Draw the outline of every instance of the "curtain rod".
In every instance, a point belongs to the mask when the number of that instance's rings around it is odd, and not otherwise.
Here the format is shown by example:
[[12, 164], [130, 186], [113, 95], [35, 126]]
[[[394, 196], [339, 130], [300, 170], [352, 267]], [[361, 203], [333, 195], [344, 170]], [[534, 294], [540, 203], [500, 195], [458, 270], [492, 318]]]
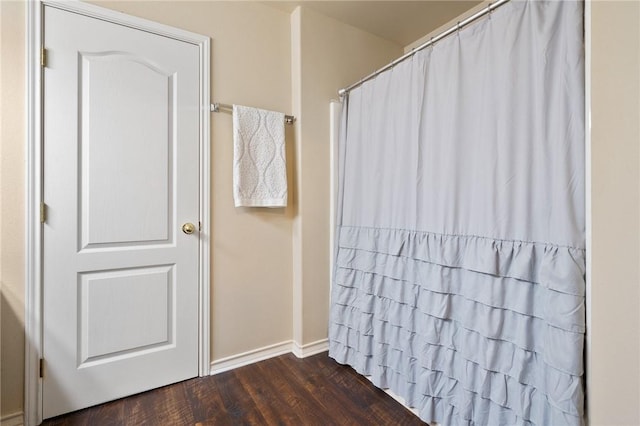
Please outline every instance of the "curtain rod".
[[459, 22], [454, 26], [427, 41], [416, 48], [414, 48], [409, 52], [400, 57], [348, 87], [339, 90], [338, 93], [341, 98], [353, 89], [374, 78], [381, 73], [391, 68], [410, 57], [419, 51], [456, 32], [476, 20], [488, 14], [500, 6], [510, 1], [511, 0], [498, 0], [495, 2], [490, 4], [485, 8], [476, 13], [464, 20]]
[[[228, 104], [218, 103], [212, 103], [209, 109], [213, 112], [220, 112], [220, 109], [232, 110], [233, 106]], [[285, 115], [285, 124], [287, 124], [292, 125], [295, 121], [295, 116], [289, 115]]]

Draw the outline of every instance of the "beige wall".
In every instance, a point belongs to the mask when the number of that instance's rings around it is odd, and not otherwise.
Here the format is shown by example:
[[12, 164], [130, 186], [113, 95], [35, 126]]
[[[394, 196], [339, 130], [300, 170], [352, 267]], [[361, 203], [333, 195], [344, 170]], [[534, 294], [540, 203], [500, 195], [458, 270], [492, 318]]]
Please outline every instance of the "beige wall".
[[26, 9], [23, 3], [2, 1], [0, 5], [0, 194], [0, 366], [1, 385], [0, 390], [0, 411], [3, 415], [16, 413], [22, 410], [23, 389], [24, 307], [24, 172], [25, 109], [24, 52], [24, 24]]
[[640, 425], [640, 172], [640, 3], [636, 1], [594, 1], [592, 5], [591, 61], [592, 121], [592, 247], [590, 356], [588, 362], [588, 403], [591, 425]]
[[400, 46], [318, 13], [306, 7], [298, 7], [292, 14], [292, 32], [299, 35], [292, 50], [292, 66], [299, 71], [299, 78], [294, 78], [294, 111], [300, 118], [297, 126], [296, 153], [297, 198], [299, 202], [299, 213], [294, 220], [293, 235], [295, 258], [294, 265], [294, 321], [302, 326], [294, 328], [294, 338], [298, 344], [309, 344], [327, 337], [329, 294], [329, 204], [330, 198], [329, 142], [330, 138], [329, 115], [329, 102], [337, 97], [337, 90], [357, 80], [402, 54]]

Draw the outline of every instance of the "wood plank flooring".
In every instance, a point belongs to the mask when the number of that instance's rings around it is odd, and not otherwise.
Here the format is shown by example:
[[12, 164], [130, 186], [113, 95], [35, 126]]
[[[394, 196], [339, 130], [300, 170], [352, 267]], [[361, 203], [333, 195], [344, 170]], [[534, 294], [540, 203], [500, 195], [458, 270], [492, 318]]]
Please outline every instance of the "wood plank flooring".
[[284, 355], [213, 376], [193, 379], [44, 421], [43, 425], [54, 426], [84, 425], [276, 425], [425, 425], [418, 418], [349, 367], [340, 365], [328, 357], [326, 352], [300, 360], [291, 354]]

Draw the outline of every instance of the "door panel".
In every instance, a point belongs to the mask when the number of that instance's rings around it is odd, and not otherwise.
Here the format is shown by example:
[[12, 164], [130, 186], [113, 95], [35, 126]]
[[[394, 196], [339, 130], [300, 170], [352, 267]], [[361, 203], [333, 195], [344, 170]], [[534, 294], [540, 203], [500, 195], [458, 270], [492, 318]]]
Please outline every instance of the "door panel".
[[48, 54], [48, 66], [44, 70], [44, 199], [49, 212], [43, 228], [43, 353], [46, 367], [43, 382], [43, 413], [46, 418], [197, 376], [198, 370], [198, 232], [188, 236], [181, 231], [182, 222], [199, 222], [199, 50], [195, 45], [47, 6], [44, 7], [44, 41]]
[[[82, 188], [82, 248], [168, 241], [171, 234], [173, 197], [171, 197], [175, 135], [176, 100], [173, 95], [176, 87], [175, 73], [157, 68], [141, 57], [119, 52], [108, 52], [103, 54], [81, 54], [80, 81], [80, 109], [82, 116], [80, 121], [82, 166], [82, 181], [88, 184]], [[135, 93], [135, 102], [127, 101]]]
[[[175, 290], [174, 267], [172, 265], [86, 273], [80, 274], [79, 305], [79, 347], [81, 351], [79, 368], [88, 367], [91, 363], [109, 361], [117, 357], [139, 356], [140, 352], [155, 349], [163, 349], [168, 345], [174, 344], [173, 331], [176, 322], [173, 310], [173, 302]], [[114, 306], [118, 306], [118, 317], [113, 317], [112, 311]], [[146, 300], [143, 306], [138, 305], [140, 300]]]

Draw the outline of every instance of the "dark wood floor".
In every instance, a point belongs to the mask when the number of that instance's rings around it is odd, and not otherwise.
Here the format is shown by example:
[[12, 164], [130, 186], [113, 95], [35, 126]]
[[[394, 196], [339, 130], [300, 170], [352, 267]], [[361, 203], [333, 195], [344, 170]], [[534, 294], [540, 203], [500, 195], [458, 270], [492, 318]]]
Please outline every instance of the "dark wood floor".
[[305, 359], [299, 359], [290, 354], [281, 356], [213, 376], [190, 380], [44, 421], [45, 425], [285, 425], [425, 425], [418, 418], [349, 367], [340, 365], [328, 357], [325, 352]]

